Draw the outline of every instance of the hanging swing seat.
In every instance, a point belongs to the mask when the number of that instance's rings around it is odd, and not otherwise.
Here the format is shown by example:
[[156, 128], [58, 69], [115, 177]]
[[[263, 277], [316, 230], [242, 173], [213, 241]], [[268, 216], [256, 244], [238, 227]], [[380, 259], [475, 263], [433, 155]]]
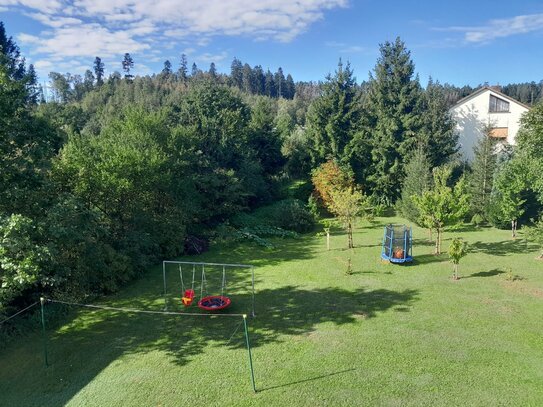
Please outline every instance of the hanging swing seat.
[[224, 309], [231, 305], [231, 301], [229, 297], [223, 296], [207, 296], [202, 298], [198, 302], [198, 307], [203, 310], [210, 311], [216, 311]]
[[196, 292], [192, 289], [186, 289], [183, 296], [181, 299], [182, 302], [185, 307], [187, 307], [191, 305], [194, 299], [195, 293]]

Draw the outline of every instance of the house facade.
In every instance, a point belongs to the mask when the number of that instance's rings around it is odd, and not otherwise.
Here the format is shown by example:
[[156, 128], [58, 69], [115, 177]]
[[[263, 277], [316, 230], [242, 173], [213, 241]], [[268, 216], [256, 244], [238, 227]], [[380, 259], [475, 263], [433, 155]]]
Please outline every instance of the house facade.
[[515, 145], [515, 139], [519, 129], [521, 116], [530, 109], [529, 107], [491, 87], [483, 87], [466, 97], [458, 101], [449, 111], [456, 122], [456, 129], [459, 134], [460, 151], [466, 160], [471, 161], [474, 157], [473, 149], [480, 137], [482, 137], [488, 128], [491, 137], [495, 137], [502, 144]]

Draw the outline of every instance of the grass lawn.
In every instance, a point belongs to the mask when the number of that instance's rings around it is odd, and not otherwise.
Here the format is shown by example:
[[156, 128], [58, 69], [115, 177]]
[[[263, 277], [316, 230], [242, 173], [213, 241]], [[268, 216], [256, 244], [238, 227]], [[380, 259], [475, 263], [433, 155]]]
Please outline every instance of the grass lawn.
[[[324, 239], [310, 234], [294, 240], [275, 240], [276, 250], [246, 245], [214, 248], [203, 256], [183, 258], [198, 261], [249, 263], [256, 266], [256, 317], [249, 320], [258, 393], [252, 392], [242, 328], [237, 330], [241, 319], [144, 315], [101, 310], [73, 309], [60, 326], [48, 330], [50, 367], [44, 368], [39, 333], [28, 335], [0, 351], [0, 406], [169, 406], [336, 405], [435, 406], [440, 405], [543, 406], [543, 262], [535, 260], [537, 249], [521, 239], [512, 240], [508, 231], [470, 228], [445, 234], [444, 250], [453, 236], [463, 236], [470, 244], [470, 254], [460, 262], [460, 281], [451, 281], [452, 269], [446, 254], [436, 257], [424, 231], [415, 227], [414, 265], [397, 266], [380, 263], [380, 248], [383, 224], [400, 219], [381, 218], [371, 225], [360, 224], [354, 237], [356, 247], [352, 254], [354, 274], [345, 276], [346, 236], [338, 233], [332, 237], [332, 251], [326, 251]], [[162, 310], [162, 267], [157, 267], [116, 295], [102, 299], [99, 304]], [[228, 276], [233, 304], [229, 313], [249, 310], [248, 275], [241, 271]], [[508, 282], [505, 272], [509, 268], [521, 278]], [[168, 282], [178, 284], [176, 270], [170, 269]], [[49, 304], [47, 312], [52, 313], [57, 305]]]

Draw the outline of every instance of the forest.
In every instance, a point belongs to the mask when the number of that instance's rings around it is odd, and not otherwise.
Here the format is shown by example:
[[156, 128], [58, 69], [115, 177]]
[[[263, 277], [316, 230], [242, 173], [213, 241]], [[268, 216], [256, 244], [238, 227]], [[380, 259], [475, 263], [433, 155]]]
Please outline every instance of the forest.
[[[187, 57], [181, 56], [178, 70], [167, 60], [161, 73], [145, 76], [131, 75], [135, 62], [127, 52], [122, 60], [122, 71], [105, 76], [105, 68], [99, 56], [84, 76], [50, 72], [50, 89], [40, 87], [33, 65], [27, 65], [15, 41], [0, 27], [0, 317], [35, 300], [41, 293], [74, 300], [115, 291], [142, 273], [150, 264], [185, 253], [199, 253], [218, 240], [250, 240], [266, 246], [268, 236], [287, 236], [310, 231], [323, 210], [323, 197], [311, 192], [311, 178], [333, 176], [325, 172], [341, 172], [356, 189], [367, 210], [375, 214], [394, 208], [408, 219], [431, 230], [434, 226], [421, 213], [425, 205], [412, 197], [434, 190], [439, 204], [439, 191], [454, 190], [458, 197], [470, 196], [469, 207], [460, 215], [464, 220], [509, 228], [512, 223], [537, 223], [543, 201], [543, 178], [539, 170], [543, 157], [543, 82], [503, 85], [502, 92], [534, 107], [524, 119], [516, 150], [495, 154], [490, 137], [481, 140], [473, 163], [462, 162], [458, 154], [458, 137], [447, 108], [476, 89], [468, 86], [459, 87], [432, 80], [421, 85], [409, 50], [401, 39], [381, 44], [376, 64], [369, 78], [358, 83], [351, 65], [340, 60], [334, 73], [317, 82], [297, 82], [280, 68], [274, 72], [233, 59], [230, 74], [218, 73], [213, 63], [206, 72], [193, 65], [189, 73]], [[442, 168], [440, 175], [431, 169]]]

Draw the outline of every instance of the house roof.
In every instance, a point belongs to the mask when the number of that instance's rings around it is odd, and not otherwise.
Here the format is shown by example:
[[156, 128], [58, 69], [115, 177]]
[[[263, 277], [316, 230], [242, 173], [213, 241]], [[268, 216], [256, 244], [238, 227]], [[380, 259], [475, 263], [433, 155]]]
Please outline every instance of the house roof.
[[456, 104], [452, 106], [449, 110], [451, 110], [464, 103], [470, 99], [488, 90], [504, 99], [508, 100], [521, 106], [529, 110], [531, 107], [499, 91], [492, 87], [488, 86], [484, 86], [475, 91], [469, 95], [459, 100]]

